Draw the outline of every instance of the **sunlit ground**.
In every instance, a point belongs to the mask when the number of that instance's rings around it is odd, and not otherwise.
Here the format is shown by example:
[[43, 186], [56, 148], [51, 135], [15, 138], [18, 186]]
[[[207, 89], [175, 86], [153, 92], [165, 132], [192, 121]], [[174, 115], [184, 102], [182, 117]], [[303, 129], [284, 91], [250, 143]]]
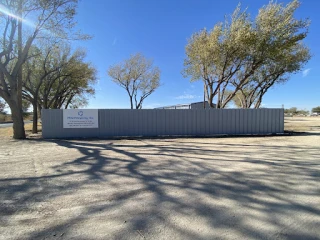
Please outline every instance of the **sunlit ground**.
[[[23, 141], [14, 141], [9, 138], [0, 138], [0, 231], [2, 239], [198, 239], [320, 239], [320, 161], [319, 157], [320, 145], [319, 118], [314, 118], [310, 123], [308, 128], [313, 130], [303, 134], [267, 137], [152, 139], [122, 140], [53, 140], [49, 141], [38, 139]], [[292, 127], [304, 119], [285, 120]]]

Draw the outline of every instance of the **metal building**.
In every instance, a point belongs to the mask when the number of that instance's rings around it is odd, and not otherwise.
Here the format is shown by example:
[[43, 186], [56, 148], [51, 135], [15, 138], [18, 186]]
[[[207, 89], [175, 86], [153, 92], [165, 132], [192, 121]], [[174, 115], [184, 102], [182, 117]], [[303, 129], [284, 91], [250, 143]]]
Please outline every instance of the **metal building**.
[[[203, 102], [198, 102], [186, 104], [180, 104], [168, 106], [158, 107], [154, 109], [204, 109], [204, 102], [202, 101]], [[207, 101], [205, 103], [205, 108], [207, 109], [211, 108], [210, 107]], [[214, 109], [216, 105], [217, 104], [214, 104]]]

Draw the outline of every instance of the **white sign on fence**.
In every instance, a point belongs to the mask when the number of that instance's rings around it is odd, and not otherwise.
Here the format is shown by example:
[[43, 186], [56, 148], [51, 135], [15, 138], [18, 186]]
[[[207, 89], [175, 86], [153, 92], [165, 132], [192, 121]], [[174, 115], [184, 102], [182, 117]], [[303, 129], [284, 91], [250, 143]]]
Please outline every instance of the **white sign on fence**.
[[96, 109], [64, 109], [63, 112], [63, 128], [98, 128], [98, 110]]

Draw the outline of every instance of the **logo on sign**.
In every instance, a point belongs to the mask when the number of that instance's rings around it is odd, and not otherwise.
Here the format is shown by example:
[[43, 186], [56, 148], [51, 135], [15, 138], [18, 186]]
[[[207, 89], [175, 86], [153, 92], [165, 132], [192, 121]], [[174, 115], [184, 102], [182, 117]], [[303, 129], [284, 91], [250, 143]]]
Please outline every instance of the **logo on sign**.
[[83, 111], [79, 111], [78, 114], [79, 116], [83, 116]]

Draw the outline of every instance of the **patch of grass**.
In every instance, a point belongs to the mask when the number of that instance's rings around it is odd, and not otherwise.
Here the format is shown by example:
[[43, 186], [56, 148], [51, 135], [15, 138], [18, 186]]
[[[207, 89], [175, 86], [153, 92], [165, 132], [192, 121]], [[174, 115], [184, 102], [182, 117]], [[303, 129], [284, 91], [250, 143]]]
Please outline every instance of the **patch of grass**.
[[0, 121], [1, 123], [8, 122], [12, 121], [11, 116], [12, 115], [3, 114], [5, 113], [0, 113]]
[[7, 127], [9, 128], [0, 128], [0, 137], [12, 137], [13, 134], [12, 127]]
[[[12, 137], [13, 135], [13, 129], [10, 125], [10, 127], [2, 128], [0, 128], [0, 137]], [[27, 136], [31, 135], [32, 133], [32, 123], [28, 123], [26, 124], [25, 125], [25, 131]], [[38, 132], [41, 133], [42, 127], [42, 126], [39, 122], [38, 124]]]
[[317, 127], [315, 126], [319, 125], [320, 119], [318, 119], [310, 117], [297, 117], [293, 118], [292, 117], [288, 118], [285, 118], [285, 131], [304, 132], [312, 131], [317, 130]]

